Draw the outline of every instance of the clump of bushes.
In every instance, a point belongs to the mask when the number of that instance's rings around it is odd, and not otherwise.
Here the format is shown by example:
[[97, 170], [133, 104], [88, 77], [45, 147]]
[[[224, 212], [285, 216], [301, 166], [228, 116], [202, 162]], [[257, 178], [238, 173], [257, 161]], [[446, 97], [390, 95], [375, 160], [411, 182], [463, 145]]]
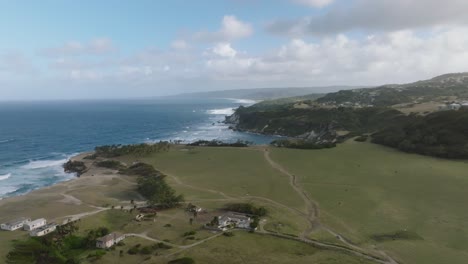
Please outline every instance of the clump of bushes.
[[372, 239], [378, 242], [381, 242], [395, 240], [422, 240], [423, 238], [416, 233], [411, 231], [404, 230], [400, 230], [392, 233], [388, 233], [376, 234], [371, 236]]
[[354, 139], [354, 141], [359, 142], [366, 142], [368, 140], [369, 136], [367, 135], [362, 135]]
[[189, 232], [185, 232], [183, 235], [183, 237], [194, 236], [196, 233], [196, 231], [187, 231]]
[[181, 258], [169, 261], [168, 264], [194, 264], [195, 262], [192, 258], [188, 257], [185, 257]]
[[78, 177], [82, 175], [83, 173], [87, 171], [87, 168], [84, 162], [79, 161], [75, 161], [69, 160], [63, 166], [65, 172], [68, 173], [76, 173]]
[[133, 176], [152, 177], [150, 176], [159, 177], [166, 177], [161, 172], [157, 170], [151, 165], [144, 163], [136, 163], [127, 168], [121, 168], [119, 171], [120, 175], [121, 174]]
[[336, 143], [332, 142], [319, 142], [313, 141], [301, 140], [279, 139], [281, 140], [276, 140], [271, 142], [271, 145], [282, 148], [304, 149], [321, 149], [332, 148], [336, 147]]
[[204, 140], [198, 140], [200, 141], [196, 141], [190, 144], [187, 145], [192, 146], [199, 146], [218, 147], [248, 147], [248, 146], [253, 144], [253, 143], [248, 141], [238, 140], [236, 142], [232, 143], [225, 142], [217, 140], [210, 140], [212, 141]]
[[95, 155], [101, 157], [108, 158], [112, 158], [130, 154], [142, 156], [143, 155], [148, 155], [154, 153], [158, 153], [164, 151], [168, 151], [170, 148], [170, 143], [165, 141], [160, 141], [159, 143], [149, 144], [144, 144], [146, 143], [141, 144], [131, 145], [113, 145], [99, 146], [95, 148]]
[[225, 232], [224, 231], [223, 236], [229, 237], [233, 237], [234, 235], [234, 233], [232, 232]]
[[229, 211], [237, 212], [247, 214], [259, 216], [264, 216], [268, 213], [266, 208], [261, 206], [257, 207], [250, 203], [231, 203], [233, 204], [228, 204], [225, 209]]
[[124, 169], [125, 167], [121, 162], [113, 160], [103, 160], [105, 161], [100, 161], [95, 163], [96, 166], [104, 168], [113, 169], [117, 170]]

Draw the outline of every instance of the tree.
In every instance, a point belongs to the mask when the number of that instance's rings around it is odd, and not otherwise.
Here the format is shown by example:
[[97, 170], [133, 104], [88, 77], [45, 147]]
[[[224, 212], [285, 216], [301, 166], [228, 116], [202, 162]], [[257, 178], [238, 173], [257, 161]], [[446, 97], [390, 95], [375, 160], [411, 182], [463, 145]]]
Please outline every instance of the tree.
[[194, 224], [193, 223], [193, 218], [190, 218], [189, 221], [190, 225]]

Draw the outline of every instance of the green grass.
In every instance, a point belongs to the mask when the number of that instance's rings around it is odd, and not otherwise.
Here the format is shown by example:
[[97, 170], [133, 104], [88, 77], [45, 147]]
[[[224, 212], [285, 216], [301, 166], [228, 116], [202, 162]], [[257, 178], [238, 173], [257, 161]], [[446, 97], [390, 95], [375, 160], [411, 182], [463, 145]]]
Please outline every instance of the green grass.
[[[147, 158], [139, 158], [139, 160], [151, 164], [156, 168], [164, 173], [178, 177], [183, 183], [196, 187], [222, 192], [227, 195], [239, 197], [252, 196], [259, 196], [279, 201], [288, 206], [303, 210], [304, 206], [303, 201], [288, 185], [288, 178], [271, 168], [264, 158], [262, 152], [251, 148], [245, 149], [217, 147], [218, 148], [202, 147], [197, 147], [190, 151], [184, 151], [176, 147], [169, 152], [159, 153], [153, 155]], [[197, 198], [186, 195], [188, 199]], [[199, 189], [198, 192], [208, 192]], [[175, 184], [173, 188], [178, 188]]]
[[355, 263], [366, 264], [374, 263], [368, 261], [359, 259], [349, 255], [325, 250], [319, 250], [309, 245], [285, 239], [274, 239], [268, 236], [243, 232], [236, 232], [233, 237], [222, 236], [176, 255], [172, 258], [179, 258], [184, 256], [191, 257], [198, 263], [223, 263], [238, 264], [249, 263], [268, 264], [291, 263], [338, 264], [346, 263], [351, 264]]
[[[336, 230], [355, 242], [363, 244], [376, 244], [383, 249], [390, 249], [392, 255], [406, 263], [468, 263], [468, 211], [465, 204], [468, 199], [468, 163], [464, 162], [443, 160], [398, 152], [378, 145], [350, 141], [333, 149], [313, 151], [282, 149], [273, 149], [272, 158], [299, 177], [299, 181], [305, 189], [320, 205], [322, 222]], [[410, 232], [415, 239], [398, 238], [380, 243], [371, 237], [383, 234], [394, 234], [402, 231]]]

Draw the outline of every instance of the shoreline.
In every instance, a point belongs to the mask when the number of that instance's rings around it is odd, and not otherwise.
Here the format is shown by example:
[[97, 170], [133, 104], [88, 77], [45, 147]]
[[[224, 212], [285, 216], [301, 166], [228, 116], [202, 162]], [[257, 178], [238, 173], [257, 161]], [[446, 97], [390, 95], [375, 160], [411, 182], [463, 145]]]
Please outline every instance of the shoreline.
[[[94, 166], [92, 160], [84, 160], [83, 158], [93, 152], [83, 152], [70, 158], [70, 160], [86, 162], [88, 170], [79, 177], [76, 176], [66, 181], [58, 182], [54, 184], [36, 189], [21, 195], [6, 197], [0, 200], [0, 207], [2, 210], [0, 217], [0, 222], [4, 222], [17, 217], [45, 218], [60, 223], [67, 217], [86, 214], [98, 210], [104, 210], [111, 209], [103, 205], [114, 203], [119, 206], [130, 204], [130, 201], [126, 202], [112, 197], [108, 197], [106, 193], [96, 194], [96, 197], [92, 197], [94, 202], [90, 202], [91, 198], [84, 194], [90, 192], [94, 189], [98, 190], [102, 188], [106, 189], [121, 184], [127, 187], [137, 183], [132, 182], [131, 176], [121, 175], [116, 171], [111, 170]], [[51, 207], [53, 204], [53, 208], [49, 208], [47, 213], [41, 213], [40, 210], [43, 206]], [[22, 210], [16, 209], [21, 207]]]

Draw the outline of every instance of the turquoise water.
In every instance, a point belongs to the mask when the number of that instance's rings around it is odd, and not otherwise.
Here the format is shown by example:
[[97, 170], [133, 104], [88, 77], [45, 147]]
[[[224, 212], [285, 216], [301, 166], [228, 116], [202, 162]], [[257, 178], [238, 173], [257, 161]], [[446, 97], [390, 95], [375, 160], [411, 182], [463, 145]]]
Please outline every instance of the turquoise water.
[[64, 173], [61, 165], [70, 157], [77, 153], [92, 150], [96, 145], [137, 143], [164, 140], [181, 140], [189, 142], [201, 139], [217, 139], [225, 141], [248, 140], [260, 144], [270, 143], [271, 137], [231, 131], [225, 124], [220, 123], [226, 115], [232, 113], [232, 109], [249, 102], [244, 100], [220, 99], [200, 99], [186, 100], [145, 100], [123, 101], [73, 101], [39, 102], [0, 102], [0, 197], [5, 197], [23, 194], [35, 189], [73, 178], [75, 176]]

